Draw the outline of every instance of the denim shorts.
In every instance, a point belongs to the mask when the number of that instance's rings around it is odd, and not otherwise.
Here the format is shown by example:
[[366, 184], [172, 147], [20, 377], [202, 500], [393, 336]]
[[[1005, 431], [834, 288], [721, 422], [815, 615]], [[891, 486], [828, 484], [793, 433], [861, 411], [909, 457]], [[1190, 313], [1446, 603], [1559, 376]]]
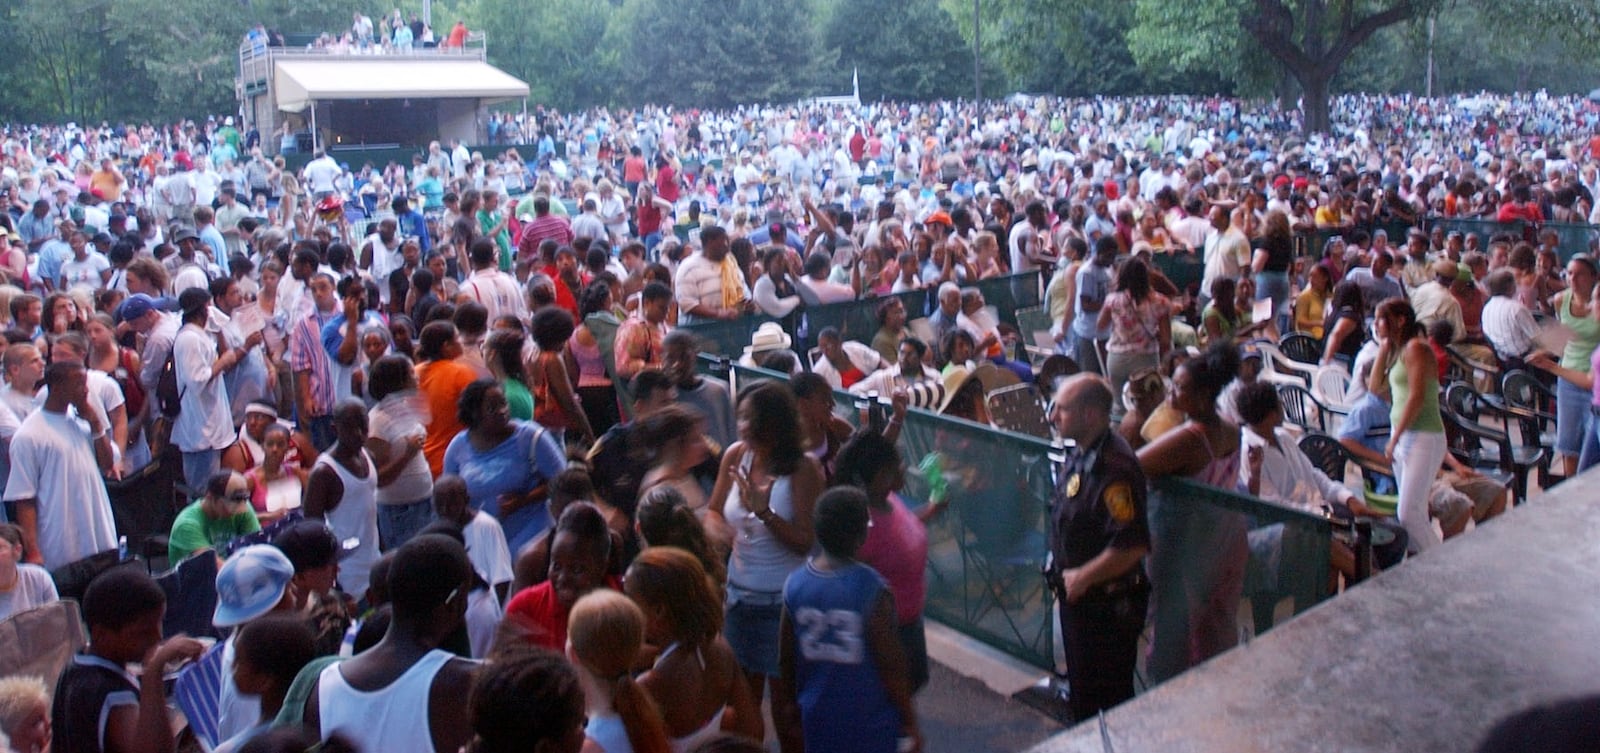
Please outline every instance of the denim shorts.
[[758, 673], [773, 677], [779, 676], [779, 641], [783, 608], [782, 595], [747, 591], [730, 586], [725, 614], [724, 635], [731, 647], [739, 665], [746, 673]]
[[1580, 388], [1564, 379], [1558, 379], [1556, 385], [1556, 407], [1557, 421], [1554, 451], [1566, 455], [1575, 456], [1580, 454], [1591, 417], [1589, 407], [1592, 401], [1591, 391]]

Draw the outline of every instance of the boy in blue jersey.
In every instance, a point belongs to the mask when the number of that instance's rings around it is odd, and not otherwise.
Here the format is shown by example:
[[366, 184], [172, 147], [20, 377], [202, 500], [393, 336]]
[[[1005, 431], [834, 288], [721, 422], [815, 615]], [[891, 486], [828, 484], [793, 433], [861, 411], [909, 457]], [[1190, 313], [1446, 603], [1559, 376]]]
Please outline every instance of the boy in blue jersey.
[[781, 677], [774, 700], [774, 717], [783, 751], [805, 750], [835, 753], [889, 753], [921, 750], [906, 659], [897, 638], [893, 598], [880, 574], [853, 558], [866, 539], [869, 522], [866, 495], [857, 488], [845, 486], [828, 490], [817, 500], [814, 525], [821, 552], [789, 576], [785, 586], [780, 649]]

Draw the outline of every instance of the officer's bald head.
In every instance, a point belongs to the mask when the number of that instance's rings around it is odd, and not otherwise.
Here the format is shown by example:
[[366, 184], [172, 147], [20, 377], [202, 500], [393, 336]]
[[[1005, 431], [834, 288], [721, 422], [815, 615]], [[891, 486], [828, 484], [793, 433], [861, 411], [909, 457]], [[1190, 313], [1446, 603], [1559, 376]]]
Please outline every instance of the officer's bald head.
[[1058, 432], [1064, 437], [1082, 441], [1098, 436], [1100, 432], [1108, 428], [1113, 401], [1113, 393], [1107, 382], [1097, 375], [1082, 373], [1065, 378], [1056, 391], [1050, 417]]

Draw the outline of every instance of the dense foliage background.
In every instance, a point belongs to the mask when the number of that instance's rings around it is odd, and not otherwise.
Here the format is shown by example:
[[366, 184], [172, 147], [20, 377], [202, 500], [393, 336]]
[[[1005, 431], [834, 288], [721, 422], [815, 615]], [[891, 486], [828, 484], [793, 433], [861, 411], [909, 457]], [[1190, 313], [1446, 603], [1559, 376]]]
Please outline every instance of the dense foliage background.
[[[1600, 23], [1600, 3], [1587, 0], [1098, 0], [441, 0], [432, 6], [435, 31], [442, 37], [457, 18], [487, 32], [490, 61], [531, 83], [532, 101], [561, 108], [650, 102], [713, 107], [849, 93], [852, 71], [858, 69], [863, 100], [971, 97], [975, 90], [972, 40], [975, 10], [979, 17], [982, 94], [989, 98], [1017, 91], [1064, 94], [1215, 93], [1293, 98], [1302, 90], [1292, 70], [1261, 43], [1261, 21], [1280, 11], [1290, 23], [1281, 36], [1325, 58], [1356, 19], [1393, 11], [1396, 16], [1331, 66], [1330, 91], [1424, 91], [1430, 15], [1434, 20], [1435, 92], [1547, 89], [1560, 94], [1600, 87], [1599, 37], [1581, 34]], [[353, 9], [376, 17], [394, 5], [370, 0], [11, 0], [0, 5], [0, 121], [169, 119], [233, 111], [237, 45], [245, 29], [257, 20], [285, 32], [348, 30]], [[407, 0], [407, 15], [421, 8]]]

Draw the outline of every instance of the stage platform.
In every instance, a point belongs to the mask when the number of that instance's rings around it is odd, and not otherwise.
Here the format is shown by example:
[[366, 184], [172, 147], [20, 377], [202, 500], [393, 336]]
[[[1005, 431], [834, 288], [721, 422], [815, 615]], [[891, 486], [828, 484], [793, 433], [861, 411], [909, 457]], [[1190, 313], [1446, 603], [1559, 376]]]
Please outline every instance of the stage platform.
[[1105, 715], [1105, 726], [1091, 719], [1032, 748], [1030, 753], [1205, 753], [1395, 751], [1473, 751], [1495, 723], [1515, 712], [1542, 703], [1600, 692], [1600, 552], [1600, 471], [1591, 471], [1490, 523], [1320, 605], [1262, 637], [1170, 681]]

